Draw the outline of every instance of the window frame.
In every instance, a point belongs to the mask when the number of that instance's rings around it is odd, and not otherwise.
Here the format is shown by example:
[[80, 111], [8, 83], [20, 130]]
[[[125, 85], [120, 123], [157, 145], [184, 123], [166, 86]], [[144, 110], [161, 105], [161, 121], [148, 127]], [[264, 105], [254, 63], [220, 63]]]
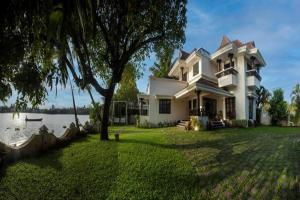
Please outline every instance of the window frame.
[[[193, 76], [195, 76], [199, 74], [199, 62], [196, 62], [193, 66]], [[198, 70], [195, 70], [196, 69]]]
[[171, 99], [159, 99], [159, 114], [171, 114]]

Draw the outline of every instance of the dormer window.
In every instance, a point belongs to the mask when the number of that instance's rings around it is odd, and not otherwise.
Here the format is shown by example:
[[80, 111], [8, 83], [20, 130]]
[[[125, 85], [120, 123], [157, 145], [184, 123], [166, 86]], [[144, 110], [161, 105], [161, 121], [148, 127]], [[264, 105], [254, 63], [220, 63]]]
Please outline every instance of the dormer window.
[[199, 63], [198, 62], [194, 64], [193, 67], [193, 76], [197, 76], [195, 75], [199, 74]]

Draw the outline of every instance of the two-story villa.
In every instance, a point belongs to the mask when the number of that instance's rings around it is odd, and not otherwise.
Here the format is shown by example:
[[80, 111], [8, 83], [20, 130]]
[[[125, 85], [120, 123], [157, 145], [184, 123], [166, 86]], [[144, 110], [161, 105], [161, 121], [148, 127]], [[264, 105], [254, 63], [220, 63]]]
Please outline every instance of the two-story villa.
[[228, 37], [224, 36], [217, 51], [211, 54], [203, 48], [195, 49], [190, 53], [181, 50], [177, 58], [170, 67], [169, 76], [175, 79], [149, 77], [149, 83], [147, 93], [138, 96], [141, 107], [140, 116], [141, 123], [147, 121], [154, 124], [184, 120], [189, 120], [191, 116], [199, 116], [203, 121], [221, 119], [226, 120], [237, 119], [256, 120], [256, 98], [257, 100], [256, 88], [260, 87], [261, 76], [259, 75], [261, 67], [266, 65], [264, 60], [260, 52], [255, 46], [254, 42], [243, 43], [238, 40], [231, 41]]

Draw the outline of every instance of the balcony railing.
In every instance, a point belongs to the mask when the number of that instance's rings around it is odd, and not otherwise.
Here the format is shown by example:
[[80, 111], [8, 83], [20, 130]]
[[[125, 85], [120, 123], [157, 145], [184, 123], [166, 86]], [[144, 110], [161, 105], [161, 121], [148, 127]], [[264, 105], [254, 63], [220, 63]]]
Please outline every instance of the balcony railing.
[[215, 74], [217, 78], [218, 78], [231, 74], [236, 74], [239, 72], [233, 68], [235, 67], [231, 67], [226, 69], [225, 69], [219, 72], [218, 72]]
[[256, 69], [254, 69], [246, 71], [246, 75], [249, 76], [255, 76], [260, 82], [262, 78], [261, 77]]

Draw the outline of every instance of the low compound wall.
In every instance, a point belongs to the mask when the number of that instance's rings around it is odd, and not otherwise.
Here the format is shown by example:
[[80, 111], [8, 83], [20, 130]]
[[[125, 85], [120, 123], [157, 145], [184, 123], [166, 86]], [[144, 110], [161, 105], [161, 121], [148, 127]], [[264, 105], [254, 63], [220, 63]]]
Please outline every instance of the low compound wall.
[[5, 162], [8, 161], [14, 161], [19, 159], [23, 157], [26, 157], [36, 155], [41, 152], [46, 151], [56, 146], [66, 144], [72, 140], [79, 137], [83, 136], [87, 135], [86, 134], [82, 132], [77, 128], [76, 127], [74, 123], [71, 123], [69, 128], [66, 131], [61, 137], [57, 137], [52, 133], [54, 132], [48, 132], [48, 128], [44, 125], [39, 129], [39, 133], [37, 134], [33, 134], [26, 142], [19, 146], [11, 146], [0, 142], [0, 164]]

